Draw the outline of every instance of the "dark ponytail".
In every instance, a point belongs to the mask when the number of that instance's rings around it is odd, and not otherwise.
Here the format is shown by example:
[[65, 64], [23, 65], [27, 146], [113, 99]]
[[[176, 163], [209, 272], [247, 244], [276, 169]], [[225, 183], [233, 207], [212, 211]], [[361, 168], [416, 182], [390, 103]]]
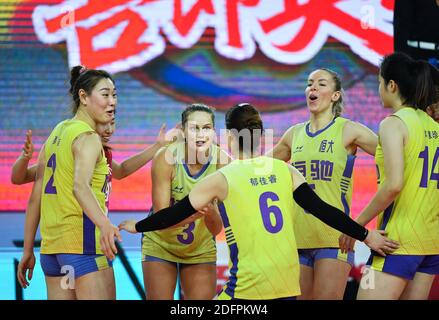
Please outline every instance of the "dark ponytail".
[[259, 146], [263, 130], [263, 123], [257, 109], [249, 103], [242, 103], [232, 107], [232, 108], [228, 110], [225, 117], [226, 127], [229, 130], [237, 137], [240, 151], [245, 151], [250, 152], [253, 154]]
[[415, 89], [414, 98], [415, 99], [414, 104], [416, 107], [425, 111], [428, 106], [434, 104], [437, 100], [437, 95], [436, 86], [434, 82], [434, 67], [428, 63], [422, 60], [414, 61], [414, 73], [416, 76], [416, 82], [417, 84]]
[[399, 91], [403, 104], [425, 111], [427, 107], [437, 101], [437, 91], [439, 80], [438, 70], [425, 61], [419, 60], [414, 60], [406, 54], [398, 52], [387, 56], [383, 60], [380, 70], [380, 74], [386, 86], [391, 79], [398, 85]]

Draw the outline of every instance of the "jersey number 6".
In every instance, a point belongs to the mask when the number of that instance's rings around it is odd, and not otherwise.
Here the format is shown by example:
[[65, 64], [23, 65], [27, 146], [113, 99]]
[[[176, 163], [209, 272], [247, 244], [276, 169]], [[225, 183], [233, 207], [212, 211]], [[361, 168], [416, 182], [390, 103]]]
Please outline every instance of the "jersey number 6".
[[[282, 229], [283, 225], [283, 220], [282, 213], [279, 207], [274, 205], [268, 206], [268, 200], [275, 201], [279, 201], [279, 198], [277, 194], [272, 192], [263, 192], [259, 198], [259, 204], [263, 222], [265, 228], [268, 232], [273, 233], [277, 233]], [[274, 223], [272, 223], [271, 214], [275, 215], [274, 216]]]

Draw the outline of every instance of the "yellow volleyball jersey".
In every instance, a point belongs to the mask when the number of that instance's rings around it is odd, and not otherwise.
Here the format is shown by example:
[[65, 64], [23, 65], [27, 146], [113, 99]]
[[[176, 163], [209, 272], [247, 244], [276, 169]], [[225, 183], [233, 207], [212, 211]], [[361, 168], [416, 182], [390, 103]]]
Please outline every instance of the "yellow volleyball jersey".
[[[301, 172], [307, 181], [321, 199], [342, 211], [349, 216], [352, 196], [352, 174], [355, 159], [355, 155], [349, 155], [343, 144], [342, 138], [344, 125], [348, 120], [338, 116], [324, 128], [314, 133], [309, 132], [309, 121], [298, 125], [294, 128], [291, 152], [291, 164]], [[339, 248], [338, 240], [340, 232], [325, 224], [315, 217], [305, 211], [295, 203], [295, 233], [298, 249], [325, 248]]]
[[[388, 237], [399, 242], [401, 246], [392, 254], [407, 255], [428, 255], [439, 254], [439, 125], [429, 116], [421, 110], [406, 107], [393, 114], [404, 122], [408, 130], [408, 140], [404, 148], [404, 182], [403, 189], [393, 202], [384, 212], [379, 215], [378, 224], [379, 229], [385, 229], [388, 233]], [[379, 142], [375, 157], [378, 170], [378, 183], [382, 184], [385, 178], [383, 150]]]
[[[74, 162], [72, 150], [72, 143], [81, 134], [94, 131], [87, 123], [77, 120], [65, 120], [57, 125], [50, 135], [45, 144], [46, 167], [44, 172], [41, 205], [40, 229], [42, 238], [41, 253], [48, 254], [68, 253], [73, 254], [102, 254], [99, 241], [100, 233], [98, 229], [83, 211], [73, 194]], [[92, 177], [91, 188], [102, 209], [106, 214], [105, 201], [106, 197], [105, 193], [109, 170], [104, 153], [102, 151], [102, 157], [96, 165]]]
[[287, 164], [279, 160], [263, 156], [245, 160], [236, 160], [219, 170], [226, 178], [228, 185], [228, 196], [219, 206], [224, 226], [230, 256], [229, 263], [230, 276], [224, 288], [224, 292], [232, 298], [247, 299], [273, 299], [300, 295], [299, 274], [300, 268], [294, 233], [292, 214], [293, 210], [292, 180]]
[[[181, 227], [152, 232], [147, 232], [143, 234], [142, 245], [142, 256], [148, 255], [174, 262], [187, 263], [196, 263], [215, 262], [217, 257], [216, 254], [216, 244], [215, 239], [206, 226], [203, 219], [197, 219], [196, 221]], [[175, 175], [171, 184], [171, 204], [179, 201], [189, 194], [194, 185], [202, 178], [216, 171], [217, 159], [219, 149], [216, 145], [212, 145], [210, 158], [209, 162], [205, 164], [197, 174], [192, 176], [185, 162], [185, 142], [180, 143], [175, 143], [168, 146], [168, 151], [172, 153], [176, 162], [175, 167]]]

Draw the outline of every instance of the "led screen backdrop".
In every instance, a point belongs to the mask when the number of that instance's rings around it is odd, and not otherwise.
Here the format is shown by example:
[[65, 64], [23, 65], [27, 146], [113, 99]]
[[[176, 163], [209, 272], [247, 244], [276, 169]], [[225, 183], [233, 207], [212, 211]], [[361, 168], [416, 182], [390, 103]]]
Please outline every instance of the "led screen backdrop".
[[[381, 106], [377, 92], [377, 67], [382, 56], [392, 51], [392, 1], [330, 0], [158, 0], [116, 1], [112, 0], [44, 1], [0, 1], [0, 211], [24, 211], [31, 186], [11, 186], [10, 179], [11, 166], [20, 153], [26, 129], [32, 129], [37, 148], [33, 158], [56, 123], [70, 116], [68, 89], [69, 68], [77, 64], [106, 69], [115, 75], [119, 98], [116, 133], [112, 139], [115, 159], [120, 161], [153, 143], [162, 122], [172, 128], [179, 120], [186, 103], [203, 102], [216, 107], [217, 129], [224, 128], [224, 110], [238, 102], [251, 102], [262, 111], [266, 127], [274, 129], [276, 141], [288, 127], [308, 119], [304, 93], [308, 73], [319, 67], [328, 67], [341, 74], [345, 91], [346, 110], [344, 116], [367, 125], [377, 133], [378, 122], [388, 114]], [[126, 211], [147, 210], [151, 205], [150, 165], [123, 181], [114, 181], [110, 209]], [[375, 167], [373, 158], [359, 152], [354, 173], [354, 193], [352, 210], [355, 216], [376, 189]]]

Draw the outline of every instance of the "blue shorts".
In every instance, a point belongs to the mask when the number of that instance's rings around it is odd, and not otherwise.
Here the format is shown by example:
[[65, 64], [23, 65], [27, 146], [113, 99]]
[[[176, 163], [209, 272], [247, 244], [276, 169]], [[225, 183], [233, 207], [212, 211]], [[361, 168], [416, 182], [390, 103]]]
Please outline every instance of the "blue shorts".
[[193, 263], [184, 263], [174, 262], [163, 259], [156, 257], [148, 255], [145, 255], [142, 261], [145, 262], [163, 262], [168, 263], [173, 265], [178, 269], [187, 266], [191, 265], [206, 264], [211, 264], [216, 266], [216, 262], [211, 262]]
[[413, 280], [417, 272], [435, 275], [435, 274], [439, 274], [439, 255], [388, 255], [384, 258], [376, 253], [372, 252], [366, 264], [373, 270], [384, 272], [410, 280]]
[[[222, 290], [217, 294], [216, 299], [217, 300], [245, 300], [247, 299], [234, 298], [229, 295], [223, 290]], [[297, 300], [297, 297], [295, 296], [291, 296], [289, 297], [285, 297], [272, 299], [268, 299], [269, 300]], [[263, 300], [267, 300], [267, 299], [263, 299]]]
[[67, 254], [40, 254], [40, 259], [42, 268], [45, 275], [51, 277], [57, 277], [64, 276], [67, 274], [73, 275], [75, 279], [87, 274], [113, 267], [112, 266], [112, 262], [103, 255]]
[[315, 263], [316, 262], [321, 259], [334, 259], [346, 262], [352, 266], [354, 265], [354, 252], [351, 251], [347, 253], [342, 253], [339, 248], [321, 248], [317, 249], [298, 249], [299, 259], [301, 265], [308, 266], [313, 268]]

